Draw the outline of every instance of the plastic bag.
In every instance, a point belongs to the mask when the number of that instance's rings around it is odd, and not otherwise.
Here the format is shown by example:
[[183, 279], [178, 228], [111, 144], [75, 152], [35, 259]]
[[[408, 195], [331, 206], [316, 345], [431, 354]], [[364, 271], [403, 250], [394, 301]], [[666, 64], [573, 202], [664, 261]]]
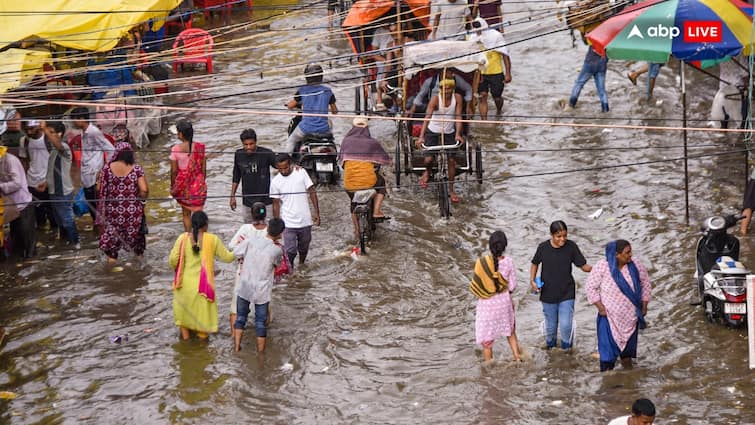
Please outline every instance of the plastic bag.
[[73, 205], [73, 211], [76, 217], [80, 217], [90, 212], [88, 204], [85, 197], [84, 188], [81, 188], [74, 198]]

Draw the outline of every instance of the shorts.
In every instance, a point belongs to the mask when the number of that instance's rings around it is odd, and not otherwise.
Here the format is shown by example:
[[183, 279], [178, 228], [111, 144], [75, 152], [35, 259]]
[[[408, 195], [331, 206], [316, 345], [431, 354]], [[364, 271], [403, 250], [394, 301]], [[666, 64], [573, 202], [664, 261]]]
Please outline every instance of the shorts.
[[501, 98], [504, 88], [504, 73], [499, 73], [501, 74], [483, 75], [479, 83], [478, 89], [478, 93], [485, 93], [490, 92], [494, 98]]
[[663, 64], [659, 63], [648, 62], [648, 77], [651, 78], [656, 78], [658, 75]]
[[[425, 137], [425, 146], [439, 146], [440, 144], [441, 134], [426, 130]], [[462, 151], [458, 148], [454, 149], [450, 149], [446, 150], [447, 155], [449, 159], [453, 158], [462, 157], [464, 156]], [[444, 144], [449, 145], [455, 144], [455, 133], [443, 134], [444, 138]], [[436, 156], [439, 151], [425, 151], [424, 154], [427, 157]]]
[[[386, 186], [385, 180], [382, 175], [378, 173], [377, 176], [377, 180], [375, 186], [373, 187], [376, 191], [376, 192], [380, 194], [387, 195]], [[350, 213], [354, 213], [355, 209], [358, 204], [354, 202], [350, 202]], [[355, 193], [354, 191], [347, 191], [346, 192], [350, 200], [353, 200]]]
[[340, 2], [340, 0], [328, 0], [327, 5], [327, 10], [330, 11], [334, 11], [339, 8]]

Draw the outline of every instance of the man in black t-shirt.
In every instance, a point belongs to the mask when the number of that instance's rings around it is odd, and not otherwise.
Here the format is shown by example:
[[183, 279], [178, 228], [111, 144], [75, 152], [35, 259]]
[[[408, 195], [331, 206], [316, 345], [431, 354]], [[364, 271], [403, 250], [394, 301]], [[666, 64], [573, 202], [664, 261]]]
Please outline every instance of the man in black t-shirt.
[[275, 166], [275, 153], [269, 149], [258, 146], [256, 132], [252, 129], [246, 129], [239, 135], [244, 148], [236, 150], [234, 157], [233, 174], [230, 202], [231, 209], [235, 210], [237, 205], [236, 192], [240, 181], [241, 182], [243, 199], [242, 204], [243, 217], [244, 223], [252, 223], [251, 208], [255, 202], [261, 202], [268, 206], [273, 203], [269, 196], [270, 178], [270, 169]]

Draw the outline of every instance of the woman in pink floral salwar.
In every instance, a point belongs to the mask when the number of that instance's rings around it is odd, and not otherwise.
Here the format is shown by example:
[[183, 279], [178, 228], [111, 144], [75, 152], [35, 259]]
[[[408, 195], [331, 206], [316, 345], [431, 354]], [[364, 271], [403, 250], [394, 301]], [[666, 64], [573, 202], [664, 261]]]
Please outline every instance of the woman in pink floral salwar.
[[598, 311], [597, 320], [597, 336], [601, 372], [613, 369], [618, 357], [625, 368], [632, 366], [632, 358], [636, 358], [638, 331], [645, 328], [645, 316], [647, 312], [647, 306], [651, 298], [651, 287], [648, 272], [639, 261], [632, 261], [632, 246], [625, 240], [615, 240], [606, 246], [606, 259], [599, 261], [592, 269], [585, 286], [588, 302], [596, 306]]
[[506, 235], [501, 231], [495, 231], [489, 239], [489, 247], [491, 255], [479, 258], [476, 263], [470, 289], [477, 298], [475, 326], [476, 343], [482, 345], [483, 351], [483, 360], [488, 361], [493, 359], [492, 347], [496, 339], [506, 336], [514, 356], [514, 361], [521, 361], [517, 337], [515, 331], [515, 312], [513, 302], [510, 294], [516, 288], [515, 269], [512, 259], [503, 255], [507, 245]]

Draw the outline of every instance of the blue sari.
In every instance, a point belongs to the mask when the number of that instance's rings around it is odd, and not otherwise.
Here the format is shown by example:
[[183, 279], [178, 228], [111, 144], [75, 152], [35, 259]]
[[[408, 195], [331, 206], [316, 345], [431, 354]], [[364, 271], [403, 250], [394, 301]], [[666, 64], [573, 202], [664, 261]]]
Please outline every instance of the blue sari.
[[[634, 262], [629, 262], [627, 265], [632, 282], [633, 290], [632, 290], [618, 267], [616, 259], [616, 243], [613, 241], [606, 245], [605, 254], [613, 280], [624, 296], [635, 306], [635, 310], [638, 321], [638, 329], [644, 329], [646, 325], [642, 311], [642, 288], [638, 270]], [[600, 355], [601, 367], [603, 371], [603, 363], [608, 363], [613, 364], [622, 353], [626, 353], [631, 357], [636, 356], [637, 330], [627, 343], [623, 352], [618, 346], [613, 337], [610, 329], [610, 325], [607, 317], [597, 314], [597, 321], [598, 349]]]

